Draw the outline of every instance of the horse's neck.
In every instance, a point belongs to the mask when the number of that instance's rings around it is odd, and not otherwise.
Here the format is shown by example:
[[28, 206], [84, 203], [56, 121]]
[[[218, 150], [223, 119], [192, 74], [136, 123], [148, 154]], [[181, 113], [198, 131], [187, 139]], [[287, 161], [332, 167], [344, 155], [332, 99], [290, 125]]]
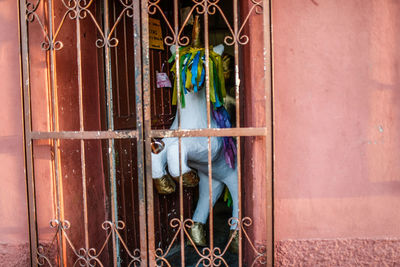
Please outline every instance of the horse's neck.
[[[191, 92], [185, 95], [185, 107], [181, 109], [180, 115], [181, 125], [181, 129], [190, 129], [207, 128], [207, 115], [206, 106], [205, 87], [197, 92]], [[170, 129], [177, 129], [178, 127], [177, 112], [173, 123]], [[211, 127], [215, 128], [215, 122], [210, 115], [211, 123]]]

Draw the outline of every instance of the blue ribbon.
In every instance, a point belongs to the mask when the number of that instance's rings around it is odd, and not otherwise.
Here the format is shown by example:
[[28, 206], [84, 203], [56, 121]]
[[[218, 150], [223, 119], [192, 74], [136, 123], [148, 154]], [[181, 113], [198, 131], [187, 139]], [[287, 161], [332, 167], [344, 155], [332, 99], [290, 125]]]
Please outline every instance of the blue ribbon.
[[194, 92], [198, 92], [197, 74], [199, 61], [200, 59], [200, 52], [199, 50], [196, 54], [196, 55], [193, 60], [192, 68], [191, 69], [192, 75], [192, 79], [191, 81], [194, 87]]
[[[184, 93], [187, 94], [186, 83], [186, 72], [189, 60], [186, 59], [191, 56], [189, 55], [191, 54], [186, 54], [183, 59], [184, 64], [182, 68], [182, 85], [184, 89]], [[184, 61], [187, 60], [186, 62]]]

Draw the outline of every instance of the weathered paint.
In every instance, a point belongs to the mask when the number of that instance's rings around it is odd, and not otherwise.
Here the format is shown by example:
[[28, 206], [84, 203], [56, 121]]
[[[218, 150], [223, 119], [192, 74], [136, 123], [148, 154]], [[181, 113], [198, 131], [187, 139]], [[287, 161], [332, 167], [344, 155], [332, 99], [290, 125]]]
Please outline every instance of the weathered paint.
[[[400, 32], [400, 2], [395, 0], [370, 1], [356, 0], [301, 1], [275, 0], [273, 4], [274, 83], [275, 123], [275, 233], [278, 249], [285, 246], [286, 240], [301, 240], [318, 239], [310, 246], [323, 255], [324, 247], [317, 244], [320, 239], [338, 240], [339, 238], [376, 240], [400, 239], [399, 214], [400, 202], [400, 165], [398, 161], [400, 157], [400, 117], [399, 68], [400, 52], [398, 48]], [[354, 242], [355, 245], [343, 245], [344, 251], [360, 252], [365, 248], [360, 242]], [[371, 251], [371, 257], [386, 259], [391, 249]], [[278, 253], [278, 262], [297, 254], [296, 249], [290, 249], [283, 253]], [[337, 265], [348, 264], [346, 256]], [[310, 255], [303, 255], [308, 262]], [[297, 260], [303, 257], [298, 253]], [[396, 243], [397, 252], [400, 246]]]
[[[266, 253], [267, 262], [267, 266], [272, 266], [273, 262], [272, 197], [272, 134], [271, 101], [272, 94], [270, 80], [271, 73], [270, 66], [270, 55], [271, 51], [265, 51], [269, 46], [270, 37], [269, 18], [269, 1], [263, 1], [264, 6], [265, 17], [261, 14], [250, 16], [248, 24], [245, 30], [250, 38], [249, 43], [242, 47], [243, 56], [243, 60], [240, 66], [244, 74], [241, 81], [241, 87], [243, 99], [240, 104], [243, 127], [257, 127], [264, 130], [265, 136], [256, 136], [254, 131], [250, 132], [253, 137], [242, 137], [244, 150], [243, 155], [243, 210], [244, 216], [249, 216], [254, 221], [249, 228], [250, 235], [259, 253]], [[255, 254], [249, 243], [245, 242], [245, 262], [250, 265]], [[251, 7], [251, 3], [244, 0], [241, 4], [241, 10], [242, 14], [246, 14]]]
[[2, 173], [0, 179], [1, 183], [0, 190], [0, 266], [26, 266], [29, 262], [29, 243], [27, 211], [24, 166], [23, 137], [23, 128], [21, 106], [21, 88], [19, 72], [20, 68], [19, 61], [18, 20], [18, 8], [17, 1], [0, 1], [0, 75], [1, 79], [0, 102], [0, 119], [1, 123], [0, 132], [0, 169]]

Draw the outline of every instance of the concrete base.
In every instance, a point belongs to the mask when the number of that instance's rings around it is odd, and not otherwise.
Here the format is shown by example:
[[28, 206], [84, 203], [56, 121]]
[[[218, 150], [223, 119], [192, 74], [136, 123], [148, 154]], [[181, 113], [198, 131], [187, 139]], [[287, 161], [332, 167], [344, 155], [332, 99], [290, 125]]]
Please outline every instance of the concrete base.
[[275, 247], [275, 265], [278, 266], [371, 266], [397, 266], [400, 262], [400, 239], [342, 239], [324, 240], [313, 239], [309, 240], [285, 240], [276, 242]]
[[1, 245], [0, 243], [0, 266], [9, 267], [21, 267], [30, 266], [30, 254], [29, 245], [28, 243], [14, 244], [6, 244], [2, 243]]

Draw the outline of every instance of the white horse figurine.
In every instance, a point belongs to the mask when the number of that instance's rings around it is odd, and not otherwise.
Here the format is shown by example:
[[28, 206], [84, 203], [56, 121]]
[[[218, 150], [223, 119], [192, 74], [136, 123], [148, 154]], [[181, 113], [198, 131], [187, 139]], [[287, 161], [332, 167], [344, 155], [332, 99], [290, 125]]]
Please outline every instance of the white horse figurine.
[[[204, 226], [207, 220], [209, 213], [209, 189], [208, 166], [208, 137], [186, 137], [181, 139], [181, 164], [184, 186], [193, 187], [199, 183], [199, 199], [192, 219], [195, 224], [188, 230], [194, 243], [199, 246], [206, 246]], [[212, 204], [214, 205], [222, 193], [225, 185], [227, 186], [232, 197], [232, 202], [233, 206], [232, 217], [238, 218], [238, 190], [237, 167], [232, 168], [226, 163], [224, 153], [222, 137], [211, 137], [212, 173]], [[178, 138], [163, 138], [164, 148], [159, 154], [152, 153], [152, 175], [158, 192], [162, 194], [168, 194], [175, 191], [175, 183], [170, 179], [170, 174], [175, 181], [179, 181], [180, 171]], [[180, 109], [180, 113], [181, 129], [198, 129], [207, 128], [206, 93], [205, 88], [201, 88], [196, 92], [189, 92], [185, 94], [185, 107]], [[217, 54], [222, 55], [224, 49], [224, 45], [218, 45], [212, 49]], [[170, 129], [178, 129], [178, 110]], [[210, 115], [211, 125], [212, 128], [218, 128], [216, 121]], [[236, 225], [231, 225], [231, 235], [235, 233]], [[238, 242], [237, 234], [232, 242], [231, 248], [236, 245], [234, 241]], [[174, 51], [175, 47], [171, 47], [171, 51]]]

